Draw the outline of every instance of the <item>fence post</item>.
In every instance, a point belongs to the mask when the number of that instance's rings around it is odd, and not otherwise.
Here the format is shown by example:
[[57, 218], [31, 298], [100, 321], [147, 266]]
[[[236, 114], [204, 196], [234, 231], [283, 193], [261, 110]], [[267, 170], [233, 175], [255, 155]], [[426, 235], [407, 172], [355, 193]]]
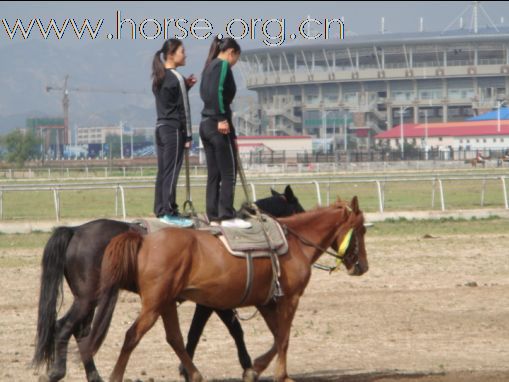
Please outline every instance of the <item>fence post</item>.
[[121, 184], [119, 187], [121, 195], [122, 210], [123, 218], [124, 222], [126, 219], [126, 212], [125, 197], [125, 193], [124, 188]]
[[119, 217], [118, 216], [118, 198], [119, 186], [117, 183], [117, 186], [115, 188], [115, 216]]
[[445, 203], [444, 198], [443, 187], [442, 180], [440, 179], [438, 179], [440, 195], [441, 203], [441, 210], [444, 211], [445, 211]]
[[252, 195], [253, 201], [256, 201], [256, 193], [255, 186], [252, 182], [250, 183], [249, 184], [251, 188]]
[[0, 219], [3, 220], [3, 190], [1, 190], [0, 193]]
[[507, 191], [506, 185], [505, 178], [503, 175], [501, 178], [503, 189], [503, 193], [505, 209], [509, 209], [509, 207]]
[[317, 197], [318, 206], [322, 206], [322, 202], [321, 198], [320, 187], [318, 181], [312, 181], [312, 182], [315, 186]]
[[380, 213], [383, 213], [384, 211], [383, 200], [383, 196], [380, 181], [375, 181], [375, 182], [377, 186], [378, 195], [379, 203], [379, 209]]
[[88, 177], [89, 173], [89, 171], [88, 166], [86, 167], [85, 168], [86, 177]]
[[106, 179], [108, 176], [108, 174], [107, 167], [104, 167], [105, 177]]
[[58, 192], [56, 188], [53, 188], [54, 203], [56, 216], [56, 221], [59, 222], [60, 220], [60, 210], [59, 201]]

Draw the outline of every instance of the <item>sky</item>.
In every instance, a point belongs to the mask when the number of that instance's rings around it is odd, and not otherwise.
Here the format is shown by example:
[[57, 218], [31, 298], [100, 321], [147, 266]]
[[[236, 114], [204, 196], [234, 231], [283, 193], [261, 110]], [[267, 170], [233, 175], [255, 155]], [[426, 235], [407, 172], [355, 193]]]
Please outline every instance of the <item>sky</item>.
[[[343, 18], [346, 30], [355, 35], [376, 34], [380, 32], [382, 16], [384, 17], [386, 33], [417, 32], [421, 16], [426, 31], [442, 31], [473, 2], [465, 1], [365, 2], [359, 1], [329, 2], [316, 1], [298, 2], [170, 2], [0, 2], [0, 113], [0, 130], [34, 114], [58, 115], [61, 111], [61, 102], [57, 95], [45, 92], [45, 86], [52, 84], [61, 84], [66, 73], [70, 76], [69, 85], [82, 88], [101, 88], [145, 91], [143, 96], [119, 96], [80, 93], [71, 98], [71, 118], [75, 124], [91, 124], [119, 118], [118, 114], [138, 111], [137, 123], [151, 124], [155, 116], [153, 97], [150, 93], [150, 67], [154, 52], [159, 49], [164, 41], [163, 33], [157, 34], [157, 25], [169, 24], [168, 32], [182, 37], [187, 51], [187, 66], [179, 70], [185, 75], [193, 73], [199, 75], [213, 36], [225, 32], [226, 25], [233, 20], [231, 32], [238, 36], [245, 30], [247, 35], [238, 41], [243, 49], [267, 47], [267, 36], [274, 37], [283, 24], [287, 36], [298, 31], [298, 25], [308, 17], [318, 20]], [[66, 20], [75, 22], [79, 29], [84, 20], [88, 20], [93, 28], [100, 24], [96, 38], [76, 38], [70, 23], [62, 38], [58, 39], [53, 31], [45, 40], [38, 30], [38, 22], [46, 28], [52, 18], [60, 28]], [[481, 2], [495, 24], [509, 26], [509, 2]], [[32, 33], [25, 39], [19, 31], [11, 40], [9, 33], [18, 18], [26, 28], [33, 19]], [[132, 19], [137, 29], [136, 39], [131, 38], [130, 23], [124, 23], [119, 39], [117, 35], [117, 17], [121, 20]], [[194, 121], [199, 118], [200, 100], [195, 89], [191, 92]], [[297, 36], [296, 40], [272, 38], [271, 43], [297, 44], [303, 40]], [[255, 96], [254, 92], [243, 89], [243, 81], [235, 71], [240, 93]], [[480, 26], [487, 24], [486, 18], [481, 11]], [[469, 25], [470, 12], [465, 17], [465, 25]], [[267, 29], [265, 37], [262, 28], [264, 22]], [[349, 34], [337, 44], [348, 41]], [[197, 28], [207, 27], [208, 22], [213, 30]], [[144, 36], [139, 30], [144, 23]], [[199, 38], [210, 32], [209, 38]], [[194, 22], [194, 35], [190, 33]], [[253, 25], [254, 19], [261, 19]]]

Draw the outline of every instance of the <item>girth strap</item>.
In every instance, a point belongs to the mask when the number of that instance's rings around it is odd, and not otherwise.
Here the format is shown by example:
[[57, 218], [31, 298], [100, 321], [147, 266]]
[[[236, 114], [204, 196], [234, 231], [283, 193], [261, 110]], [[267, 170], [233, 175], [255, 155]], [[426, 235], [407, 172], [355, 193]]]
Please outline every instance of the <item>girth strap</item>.
[[246, 257], [246, 261], [247, 273], [245, 290], [242, 298], [239, 304], [240, 305], [242, 305], [247, 299], [252, 289], [253, 281], [254, 276], [253, 261], [251, 253], [247, 253], [245, 257]]

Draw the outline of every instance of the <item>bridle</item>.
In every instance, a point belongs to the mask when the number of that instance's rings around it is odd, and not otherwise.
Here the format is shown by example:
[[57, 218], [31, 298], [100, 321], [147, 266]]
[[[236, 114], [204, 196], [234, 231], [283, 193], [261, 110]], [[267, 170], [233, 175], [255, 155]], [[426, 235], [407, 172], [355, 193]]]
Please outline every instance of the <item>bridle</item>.
[[350, 256], [355, 256], [355, 261], [352, 261], [355, 268], [359, 268], [359, 248], [358, 237], [354, 228], [352, 234], [355, 239], [355, 248], [352, 255], [352, 251], [347, 251], [351, 244], [351, 241], [350, 243], [344, 253], [345, 254], [335, 253], [316, 244], [311, 241], [303, 236], [299, 233], [286, 225], [282, 225], [282, 229], [294, 235], [299, 241], [305, 245], [312, 247], [318, 250], [323, 253], [330, 255], [336, 259], [336, 265], [333, 267], [320, 264], [314, 264], [313, 266], [319, 269], [328, 271], [332, 272], [338, 269], [341, 263], [346, 266], [345, 262], [345, 258]]

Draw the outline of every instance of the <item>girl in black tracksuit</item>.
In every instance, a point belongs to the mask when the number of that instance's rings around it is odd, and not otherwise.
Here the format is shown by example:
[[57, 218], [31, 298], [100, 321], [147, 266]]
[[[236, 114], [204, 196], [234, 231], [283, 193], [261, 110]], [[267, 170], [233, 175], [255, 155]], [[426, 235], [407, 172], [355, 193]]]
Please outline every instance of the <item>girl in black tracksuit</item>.
[[232, 122], [232, 114], [230, 106], [236, 93], [236, 86], [231, 68], [237, 61], [240, 55], [240, 47], [234, 39], [230, 38], [219, 39], [216, 37], [212, 44], [206, 64], [202, 74], [200, 86], [200, 95], [204, 103], [204, 107], [202, 111], [202, 120], [200, 124], [200, 136], [205, 150], [208, 172], [206, 196], [206, 210], [209, 220], [217, 222], [222, 221], [224, 226], [234, 226], [248, 229], [248, 223], [235, 218], [234, 195], [237, 171], [235, 132]]
[[[181, 226], [189, 226], [193, 223], [188, 219], [184, 219], [179, 216], [178, 206], [176, 202], [176, 190], [177, 182], [182, 163], [184, 149], [189, 147], [192, 137], [189, 103], [187, 93], [188, 89], [196, 82], [193, 76], [185, 79], [175, 68], [185, 64], [185, 55], [181, 40], [171, 39], [166, 41], [161, 49], [156, 53], [153, 63], [153, 91], [155, 98], [157, 113], [157, 119], [155, 136], [158, 168], [155, 191], [154, 214], [166, 223]], [[160, 58], [161, 53], [165, 60], [164, 64]]]

